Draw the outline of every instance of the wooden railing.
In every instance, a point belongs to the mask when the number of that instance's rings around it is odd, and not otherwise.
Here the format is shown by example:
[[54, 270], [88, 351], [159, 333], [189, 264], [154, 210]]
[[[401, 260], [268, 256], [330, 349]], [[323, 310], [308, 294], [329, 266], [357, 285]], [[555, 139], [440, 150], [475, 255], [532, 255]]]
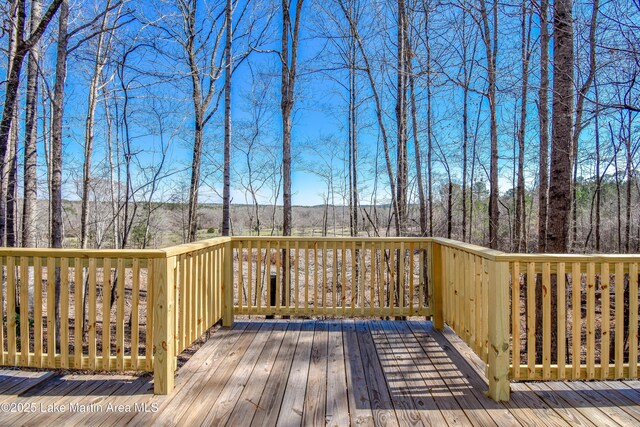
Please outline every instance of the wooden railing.
[[[489, 381], [489, 396], [495, 400], [509, 400], [509, 287], [508, 264], [499, 260], [500, 252], [472, 245], [434, 237], [432, 241], [433, 249], [433, 267], [434, 287], [437, 299], [441, 306], [443, 320], [468, 344], [487, 366], [486, 374]], [[435, 317], [435, 327], [440, 330], [442, 326]]]
[[499, 258], [509, 262], [512, 287], [512, 378], [518, 380], [614, 379], [638, 378], [638, 266], [640, 255], [600, 255], [594, 256], [572, 255], [526, 255], [506, 254]]
[[[102, 370], [152, 370], [152, 335], [146, 331], [153, 331], [153, 286], [156, 272], [155, 267], [158, 260], [164, 257], [164, 252], [153, 250], [142, 251], [122, 250], [104, 251], [88, 250], [0, 249], [3, 282], [2, 293], [1, 365], [46, 368], [60, 368]], [[59, 326], [55, 321], [55, 284], [59, 282]]]
[[352, 317], [391, 316], [431, 316], [431, 306], [428, 276], [428, 243], [425, 239], [405, 238], [359, 238], [244, 237], [233, 239], [235, 273], [234, 313], [248, 315], [347, 316]]
[[[509, 380], [542, 380], [638, 378], [638, 255], [608, 256], [508, 254], [441, 238], [365, 238], [225, 237], [158, 250], [100, 250], [0, 249], [2, 277], [0, 344], [0, 365], [47, 368], [154, 371], [154, 392], [164, 394], [172, 390], [177, 355], [220, 320], [225, 327], [233, 324], [234, 315], [376, 317], [431, 316], [437, 330], [448, 324], [485, 363], [490, 397], [500, 401], [509, 399]], [[60, 284], [59, 325], [54, 321], [56, 284]]]

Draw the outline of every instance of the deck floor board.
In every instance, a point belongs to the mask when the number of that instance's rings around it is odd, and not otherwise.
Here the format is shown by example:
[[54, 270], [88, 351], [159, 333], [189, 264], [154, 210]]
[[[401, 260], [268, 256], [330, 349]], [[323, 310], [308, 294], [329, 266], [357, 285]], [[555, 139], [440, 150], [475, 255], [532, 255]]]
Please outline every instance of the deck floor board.
[[[463, 342], [448, 331], [435, 331], [430, 322], [419, 321], [351, 320], [236, 320], [235, 327], [218, 329], [176, 374], [176, 388], [170, 396], [153, 396], [152, 376], [54, 374], [30, 371], [0, 370], [0, 403], [32, 405], [39, 409], [48, 405], [100, 407], [101, 411], [54, 413], [2, 413], [0, 425], [97, 425], [101, 426], [142, 425], [298, 426], [319, 425], [384, 426], [439, 425], [458, 426], [481, 425], [565, 426], [574, 425], [637, 425], [640, 421], [640, 381], [512, 383], [511, 401], [497, 404], [484, 395], [487, 387], [480, 362]], [[106, 410], [109, 404], [115, 408], [137, 405], [137, 411]]]

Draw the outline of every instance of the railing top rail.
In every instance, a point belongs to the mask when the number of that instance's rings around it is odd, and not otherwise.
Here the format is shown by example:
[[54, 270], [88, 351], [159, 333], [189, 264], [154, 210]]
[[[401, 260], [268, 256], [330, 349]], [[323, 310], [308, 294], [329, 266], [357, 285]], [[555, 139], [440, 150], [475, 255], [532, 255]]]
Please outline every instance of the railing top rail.
[[622, 262], [640, 262], [640, 254], [548, 254], [506, 253], [498, 256], [496, 260], [508, 262], [563, 262], [567, 263], [578, 262], [591, 262], [598, 263], [605, 262], [609, 263]]
[[16, 248], [2, 247], [0, 250], [0, 257], [6, 256], [21, 257], [39, 257], [62, 258], [78, 258], [82, 259], [97, 258], [127, 258], [150, 259], [167, 257], [163, 250], [151, 249], [90, 249], [46, 248]]
[[181, 255], [197, 251], [222, 244], [226, 243], [232, 240], [231, 237], [216, 237], [191, 243], [187, 243], [179, 245], [169, 247], [161, 250], [166, 257]]
[[427, 243], [434, 242], [471, 253], [492, 261], [509, 262], [592, 262], [596, 263], [605, 262], [609, 263], [624, 262], [640, 262], [640, 254], [546, 254], [508, 253], [454, 240], [438, 237], [372, 237], [328, 236], [324, 237], [312, 236], [234, 236], [230, 237], [219, 237], [167, 247], [162, 249], [79, 249], [29, 248], [18, 248], [0, 247], [0, 257], [10, 256], [17, 257], [33, 257], [78, 258], [82, 259], [97, 258], [154, 259], [181, 255], [230, 242], [256, 241], [273, 242], [325, 242], [329, 243], [337, 242], [374, 243], [378, 242], [399, 243]]
[[230, 239], [233, 241], [245, 241], [249, 240], [256, 241], [273, 241], [306, 242], [357, 242], [399, 242], [412, 243], [410, 242], [424, 243], [429, 242], [431, 238], [419, 237], [362, 237], [340, 236], [323, 237], [319, 236], [235, 236]]
[[444, 238], [434, 237], [429, 240], [440, 244], [451, 247], [471, 253], [493, 261], [499, 260], [497, 259], [506, 253], [497, 250], [489, 249], [484, 247], [462, 242]]

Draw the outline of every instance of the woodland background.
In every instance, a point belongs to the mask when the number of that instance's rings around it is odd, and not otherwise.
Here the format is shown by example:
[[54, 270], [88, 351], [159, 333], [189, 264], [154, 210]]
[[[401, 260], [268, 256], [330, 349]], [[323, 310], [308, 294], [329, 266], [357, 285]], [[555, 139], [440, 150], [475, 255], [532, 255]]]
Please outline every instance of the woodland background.
[[2, 18], [0, 81], [3, 103], [1, 129], [0, 246], [131, 248], [157, 247], [219, 234], [411, 235], [442, 236], [509, 251], [536, 252], [640, 252], [640, 183], [638, 179], [640, 90], [640, 0], [574, 1], [294, 0], [173, 0], [146, 2], [133, 0], [9, 0], [0, 6]]

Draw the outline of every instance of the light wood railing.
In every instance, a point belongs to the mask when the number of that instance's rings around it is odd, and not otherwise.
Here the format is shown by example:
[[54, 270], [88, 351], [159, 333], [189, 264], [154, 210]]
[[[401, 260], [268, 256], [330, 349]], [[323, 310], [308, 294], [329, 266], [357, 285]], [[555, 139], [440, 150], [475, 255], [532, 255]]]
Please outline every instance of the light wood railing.
[[[432, 245], [434, 288], [437, 300], [436, 310], [442, 310], [442, 318], [469, 346], [483, 361], [487, 366], [486, 374], [489, 382], [489, 396], [495, 400], [509, 400], [509, 286], [508, 263], [499, 260], [501, 252], [445, 239], [433, 238]], [[437, 315], [434, 321], [436, 329], [442, 328]]]
[[[99, 250], [0, 249], [0, 264], [2, 268], [2, 324], [0, 328], [1, 365], [46, 368], [60, 368], [102, 370], [153, 370], [152, 335], [146, 331], [153, 331], [153, 285], [155, 278], [157, 261], [165, 256], [163, 251]], [[59, 326], [55, 321], [55, 283], [60, 283]]]
[[638, 377], [638, 267], [640, 255], [530, 255], [506, 254], [500, 258], [509, 262], [512, 287], [512, 378], [518, 380], [615, 379]]
[[428, 252], [429, 244], [425, 239], [407, 238], [362, 238], [240, 237], [233, 239], [235, 273], [234, 313], [246, 315], [347, 316], [352, 317], [389, 316], [430, 316], [432, 307], [428, 264]]
[[[638, 378], [638, 267], [640, 255], [545, 255], [509, 254], [441, 238], [316, 238], [294, 237], [224, 237], [157, 250], [102, 250], [0, 249], [2, 276], [0, 343], [0, 365], [45, 368], [154, 371], [154, 392], [164, 395], [172, 390], [177, 355], [217, 322], [230, 327], [235, 315], [375, 317], [431, 316], [437, 330], [448, 324], [485, 363], [490, 397], [496, 400], [509, 399], [509, 380], [545, 380]], [[54, 321], [56, 283], [60, 283], [59, 325]]]

